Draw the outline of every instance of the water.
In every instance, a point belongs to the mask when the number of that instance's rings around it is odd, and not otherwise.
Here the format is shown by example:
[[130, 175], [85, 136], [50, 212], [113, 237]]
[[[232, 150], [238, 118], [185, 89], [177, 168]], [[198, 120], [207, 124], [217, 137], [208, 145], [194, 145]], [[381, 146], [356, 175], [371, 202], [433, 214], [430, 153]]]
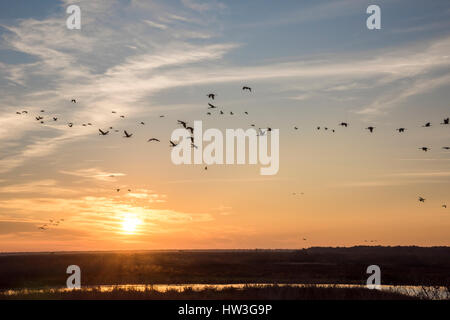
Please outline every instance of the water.
[[[90, 291], [94, 289], [104, 292], [108, 292], [117, 289], [143, 291], [152, 289], [162, 292], [169, 290], [173, 290], [182, 291], [187, 288], [200, 291], [206, 288], [213, 288], [219, 290], [226, 288], [234, 288], [241, 289], [247, 286], [269, 286], [274, 285], [269, 283], [238, 283], [234, 284], [156, 284], [152, 285], [144, 284], [132, 284], [110, 285], [86, 286], [81, 289]], [[436, 300], [445, 300], [450, 299], [450, 293], [445, 287], [433, 286], [429, 286], [381, 285], [379, 290], [394, 292], [410, 296], [426, 298]], [[2, 294], [9, 295], [23, 294], [42, 293], [50, 291], [55, 292], [61, 292], [71, 290], [66, 288], [46, 288], [44, 289], [29, 289], [9, 290], [1, 292]], [[366, 288], [366, 285], [348, 284], [304, 284], [293, 283], [289, 284], [276, 284], [280, 286], [307, 287], [308, 286], [346, 288]]]

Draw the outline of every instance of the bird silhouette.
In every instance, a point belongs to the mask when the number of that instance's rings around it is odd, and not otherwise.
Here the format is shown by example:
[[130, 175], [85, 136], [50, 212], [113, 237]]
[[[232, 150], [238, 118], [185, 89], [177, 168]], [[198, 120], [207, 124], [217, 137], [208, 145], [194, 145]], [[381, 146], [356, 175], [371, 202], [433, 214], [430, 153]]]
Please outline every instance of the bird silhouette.
[[191, 132], [192, 135], [194, 131], [193, 127], [188, 126], [188, 127], [185, 128]]
[[177, 120], [178, 124], [181, 124], [185, 129], [187, 127], [187, 123], [185, 121]]
[[72, 99], [71, 101], [72, 103], [76, 103], [77, 102], [76, 99]]
[[243, 86], [242, 89], [243, 91], [248, 90], [250, 92], [253, 90], [251, 88], [247, 86]]
[[211, 113], [209, 112], [205, 113], [208, 115], [211, 115]]
[[151, 138], [147, 141], [149, 142], [156, 141], [156, 142], [160, 142], [160, 140], [155, 138]]
[[230, 112], [230, 115], [234, 115], [234, 113], [232, 112]]
[[445, 147], [441, 147], [443, 148], [441, 149], [450, 150], [450, 147], [446, 146]]
[[106, 135], [110, 132], [108, 131], [104, 131], [100, 129], [98, 129], [100, 133], [99, 134], [104, 136], [105, 135]]
[[141, 125], [145, 125], [145, 123], [141, 121], [140, 123]]
[[208, 109], [215, 109], [218, 107], [210, 103], [208, 103], [208, 107], [209, 105]]
[[207, 97], [213, 100], [215, 99], [216, 94], [212, 93], [211, 93], [207, 95]]
[[68, 126], [71, 127], [73, 126], [73, 123], [68, 123]]
[[375, 128], [375, 127], [370, 126], [366, 128], [368, 130], [372, 133]]
[[296, 126], [294, 126], [294, 130], [298, 130], [298, 127]]
[[442, 208], [446, 208], [445, 209], [448, 207], [446, 206], [448, 205], [444, 204], [443, 203]]
[[130, 138], [133, 134], [131, 133], [130, 135], [125, 129], [124, 131], [124, 135], [125, 133], [124, 137], [126, 138]]
[[124, 115], [120, 115], [120, 118], [125, 118], [125, 116]]
[[399, 129], [395, 129], [400, 133], [406, 132], [404, 131], [408, 129], [405, 128], [397, 128]]
[[422, 151], [427, 152], [428, 150], [432, 150], [428, 147], [420, 147], [419, 150], [424, 150]]
[[341, 122], [339, 125], [344, 127], [348, 127], [348, 123], [345, 122]]
[[419, 202], [425, 202], [426, 199], [420, 196], [418, 198]]
[[179, 144], [174, 143], [173, 141], [169, 140], [170, 144], [170, 147], [174, 147], [178, 145]]
[[57, 117], [53, 117], [53, 120], [56, 121], [59, 119]]
[[244, 114], [248, 115], [248, 112], [246, 111], [244, 111]]
[[429, 122], [426, 123], [426, 124], [421, 127], [431, 127], [431, 123]]
[[449, 125], [450, 118], [446, 118], [442, 121], [444, 122], [440, 124], [442, 125]]
[[23, 112], [22, 110], [22, 114], [28, 114], [28, 111], [24, 110]]
[[113, 115], [114, 114], [118, 113], [116, 111], [112, 111]]

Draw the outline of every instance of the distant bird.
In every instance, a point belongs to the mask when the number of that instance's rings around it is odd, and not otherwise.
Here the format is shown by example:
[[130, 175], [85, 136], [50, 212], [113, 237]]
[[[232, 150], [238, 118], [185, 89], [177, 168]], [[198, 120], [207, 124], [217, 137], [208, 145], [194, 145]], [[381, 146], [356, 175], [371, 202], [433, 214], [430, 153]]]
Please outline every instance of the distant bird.
[[345, 122], [341, 122], [339, 125], [344, 127], [348, 127], [348, 123]]
[[185, 129], [187, 127], [187, 123], [185, 121], [177, 120], [178, 124], [181, 124]]
[[87, 123], [87, 125], [92, 126], [92, 124], [91, 123]]
[[403, 133], [403, 132], [408, 129], [405, 128], [399, 128], [395, 130], [399, 132], [399, 133]]
[[253, 90], [251, 88], [247, 86], [243, 86], [242, 89], [243, 91], [248, 90], [250, 92]]
[[192, 135], [194, 131], [193, 127], [189, 127], [191, 126], [185, 128], [191, 132]]
[[44, 118], [40, 116], [38, 116], [34, 118], [38, 121]]
[[21, 115], [21, 112], [16, 112], [16, 114]]
[[119, 187], [118, 189], [116, 189], [117, 192], [121, 192], [120, 191]]
[[113, 115], [114, 114], [118, 113], [116, 111], [112, 111]]
[[221, 110], [220, 109], [220, 114], [223, 115], [225, 113]]
[[244, 111], [244, 114], [248, 115], [248, 112], [246, 111]]
[[21, 112], [24, 114], [28, 114], [28, 111], [25, 110]]
[[449, 125], [450, 118], [446, 118], [442, 121], [444, 122], [440, 124], [442, 125]]
[[126, 138], [130, 138], [133, 134], [131, 133], [130, 135], [125, 129], [124, 131], [124, 135], [125, 133], [124, 137]]
[[160, 140], [155, 138], [151, 138], [147, 141], [149, 142], [156, 141], [156, 142], [160, 142]]
[[427, 150], [432, 150], [430, 148], [426, 147], [423, 147], [419, 148], [419, 150], [423, 150], [425, 152], [429, 151]]
[[450, 150], [450, 147], [446, 146], [445, 147], [441, 147], [443, 148], [441, 149]]
[[426, 123], [426, 124], [421, 127], [431, 127], [431, 123], [429, 122]]
[[420, 196], [419, 195], [418, 200], [421, 202], [425, 202], [426, 199]]
[[206, 166], [205, 165], [204, 170], [207, 170], [209, 168]]
[[104, 131], [100, 129], [98, 129], [100, 133], [99, 134], [104, 136], [105, 135], [106, 135], [110, 132], [108, 131]]
[[170, 144], [170, 147], [174, 147], [178, 145], [179, 144], [174, 143], [173, 141], [169, 140]]
[[145, 123], [144, 122], [140, 122], [141, 125], [145, 125]]
[[230, 115], [234, 115], [234, 113], [232, 112], [230, 112]]
[[214, 109], [218, 107], [210, 103], [208, 103], [208, 107], [209, 105], [208, 109]]
[[307, 241], [307, 239], [305, 238], [301, 239], [304, 241]]
[[322, 128], [319, 126], [318, 125], [317, 130], [320, 130]]
[[83, 123], [82, 126], [87, 126], [87, 125]]
[[216, 94], [212, 93], [211, 93], [207, 95], [207, 97], [213, 100], [215, 99]]
[[128, 189], [128, 192], [131, 192], [131, 189]]
[[44, 110], [39, 111], [42, 113], [43, 113], [46, 111]]
[[448, 207], [446, 206], [448, 205], [444, 204], [443, 203], [442, 208], [446, 208], [445, 209]]
[[73, 126], [73, 123], [68, 123], [68, 126], [71, 127]]
[[298, 127], [296, 126], [294, 126], [294, 130], [298, 130]]
[[372, 133], [375, 128], [375, 127], [370, 126], [366, 128], [368, 130]]
[[162, 118], [166, 116], [165, 115], [161, 115], [158, 117]]
[[56, 121], [59, 119], [57, 117], [53, 117], [53, 120]]
[[257, 136], [264, 136], [266, 133], [266, 131], [264, 131], [260, 128], [258, 128], [258, 131]]
[[328, 128], [328, 127], [324, 127], [324, 128], [327, 132]]
[[76, 103], [77, 102], [76, 99], [72, 99], [71, 101], [72, 103]]
[[211, 113], [209, 112], [205, 113], [208, 115], [211, 115]]
[[125, 118], [125, 116], [124, 115], [120, 115], [121, 118]]
[[197, 149], [199, 148], [193, 143], [191, 143], [191, 147]]

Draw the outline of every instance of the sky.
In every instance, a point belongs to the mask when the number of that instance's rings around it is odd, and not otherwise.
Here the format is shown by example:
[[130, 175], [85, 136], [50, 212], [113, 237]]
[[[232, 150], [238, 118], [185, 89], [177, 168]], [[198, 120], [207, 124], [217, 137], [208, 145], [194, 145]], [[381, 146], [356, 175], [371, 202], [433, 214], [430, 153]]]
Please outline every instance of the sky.
[[[211, 1], [189, 0], [149, 1], [134, 0], [122, 1], [19, 0], [0, 3], [0, 252], [31, 251], [161, 249], [300, 248], [317, 246], [390, 245], [450, 246], [450, 211], [441, 206], [450, 203], [450, 151], [441, 148], [450, 145], [450, 126], [439, 124], [450, 115], [450, 6], [448, 1], [371, 1], [349, 0], [323, 1]], [[280, 166], [277, 175], [261, 176], [258, 165], [201, 165], [176, 165], [171, 162], [169, 142], [172, 131], [179, 127], [176, 120], [202, 120], [204, 128], [230, 129], [255, 127], [280, 129]], [[366, 8], [373, 3], [381, 7], [381, 30], [368, 30]], [[74, 3], [81, 8], [81, 30], [68, 30], [66, 8]], [[217, 93], [214, 103], [226, 113], [207, 115], [210, 92]], [[111, 127], [120, 131], [100, 137], [97, 130]], [[122, 138], [122, 130], [134, 133], [130, 139]], [[408, 129], [402, 135], [395, 130], [402, 126]], [[243, 91], [242, 86], [251, 86], [252, 92]], [[350, 123], [348, 129], [338, 125], [342, 122]], [[418, 149], [424, 146], [431, 148], [427, 153]], [[369, 126], [375, 127], [373, 134], [364, 128]], [[43, 115], [43, 125], [34, 118]], [[152, 137], [162, 142], [146, 142]], [[431, 128], [421, 127], [431, 121]]]

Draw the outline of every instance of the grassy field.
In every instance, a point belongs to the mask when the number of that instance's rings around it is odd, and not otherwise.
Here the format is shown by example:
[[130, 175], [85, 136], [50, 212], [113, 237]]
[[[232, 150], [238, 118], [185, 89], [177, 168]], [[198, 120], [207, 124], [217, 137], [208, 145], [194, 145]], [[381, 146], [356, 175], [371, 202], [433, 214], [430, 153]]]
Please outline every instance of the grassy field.
[[88, 300], [112, 300], [116, 299], [125, 300], [138, 300], [142, 299], [149, 300], [219, 300], [223, 299], [230, 300], [403, 300], [420, 299], [420, 297], [414, 298], [396, 293], [360, 288], [320, 288], [313, 285], [302, 288], [287, 286], [278, 286], [274, 285], [269, 287], [257, 286], [248, 286], [241, 289], [233, 288], [227, 288], [219, 290], [212, 288], [203, 289], [198, 291], [191, 288], [186, 288], [180, 291], [174, 290], [170, 290], [162, 292], [151, 289], [146, 289], [145, 291], [129, 290], [116, 288], [109, 292], [103, 292], [98, 289], [86, 290], [86, 289], [58, 292], [50, 290], [39, 293], [20, 293], [16, 295], [0, 295], [0, 299], [32, 299], [73, 300], [79, 299]]
[[[365, 284], [367, 278], [366, 267], [373, 264], [380, 266], [382, 284], [406, 285], [436, 285], [450, 287], [450, 247], [423, 248], [415, 247], [354, 247], [352, 248], [312, 248], [305, 250], [258, 250], [236, 251], [158, 251], [64, 253], [0, 254], [0, 291], [8, 289], [23, 289], [64, 287], [67, 280], [66, 267], [74, 264], [80, 266], [82, 286], [133, 284], [195, 284], [258, 283]], [[247, 288], [241, 292], [231, 288], [221, 291], [210, 289], [200, 292], [191, 291], [162, 293], [155, 291], [138, 292], [118, 289], [111, 293], [96, 291], [81, 291], [62, 293], [48, 291], [44, 294], [40, 294], [40, 298], [58, 299], [87, 298], [113, 299], [117, 297], [125, 299], [233, 299], [286, 298], [299, 299], [365, 299], [398, 298], [400, 295], [363, 289], [319, 288], [275, 288]], [[37, 297], [31, 293], [30, 298]]]

